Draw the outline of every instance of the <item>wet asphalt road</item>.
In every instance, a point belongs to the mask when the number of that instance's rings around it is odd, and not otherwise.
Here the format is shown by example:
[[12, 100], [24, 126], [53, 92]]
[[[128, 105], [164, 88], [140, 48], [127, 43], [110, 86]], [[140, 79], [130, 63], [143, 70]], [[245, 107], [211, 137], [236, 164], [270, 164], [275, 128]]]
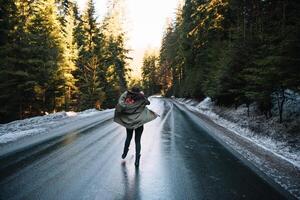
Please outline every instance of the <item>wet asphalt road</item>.
[[170, 100], [154, 98], [151, 102], [162, 116], [145, 125], [141, 141], [142, 147], [140, 165], [139, 169], [134, 168], [134, 138], [131, 142], [129, 153], [123, 161], [121, 156], [125, 139], [125, 128], [121, 127], [109, 119], [94, 127], [79, 133], [73, 133], [44, 142], [38, 145], [0, 159], [0, 199], [23, 199], [27, 200], [44, 199], [97, 199], [101, 200], [120, 199], [174, 199], [178, 200], [193, 199], [198, 200], [205, 199], [209, 200], [218, 199], [286, 199], [269, 184], [261, 178], [208, 134], [195, 119], [195, 115], [186, 110], [183, 106], [175, 104]]

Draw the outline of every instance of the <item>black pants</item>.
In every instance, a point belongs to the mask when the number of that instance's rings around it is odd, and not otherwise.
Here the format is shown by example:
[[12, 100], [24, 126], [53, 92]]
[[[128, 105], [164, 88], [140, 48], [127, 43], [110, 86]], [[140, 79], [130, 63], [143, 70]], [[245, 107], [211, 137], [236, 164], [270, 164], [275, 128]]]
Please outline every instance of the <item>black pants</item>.
[[142, 133], [143, 131], [143, 125], [139, 127], [138, 128], [134, 129], [130, 129], [126, 128], [127, 136], [125, 142], [124, 149], [125, 149], [129, 148], [130, 142], [132, 138], [133, 134], [133, 131], [135, 130], [135, 140], [136, 154], [140, 154], [141, 148], [141, 141], [140, 143]]

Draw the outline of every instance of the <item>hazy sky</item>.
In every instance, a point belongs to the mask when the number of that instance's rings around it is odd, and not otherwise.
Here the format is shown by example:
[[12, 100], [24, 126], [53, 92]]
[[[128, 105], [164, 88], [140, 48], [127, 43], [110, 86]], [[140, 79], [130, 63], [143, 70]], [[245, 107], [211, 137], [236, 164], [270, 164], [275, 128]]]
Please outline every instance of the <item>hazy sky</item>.
[[[126, 25], [127, 35], [129, 39], [128, 43], [128, 47], [133, 50], [129, 56], [133, 57], [133, 61], [130, 65], [134, 71], [134, 75], [139, 75], [142, 62], [143, 55], [145, 50], [149, 48], [159, 48], [164, 30], [168, 19], [173, 18], [175, 14], [178, 4], [178, 0], [126, 0], [127, 4], [126, 15], [127, 20]], [[97, 16], [101, 19], [106, 12], [107, 0], [94, 0], [96, 9]], [[77, 0], [78, 4], [81, 9], [84, 8], [86, 0]]]

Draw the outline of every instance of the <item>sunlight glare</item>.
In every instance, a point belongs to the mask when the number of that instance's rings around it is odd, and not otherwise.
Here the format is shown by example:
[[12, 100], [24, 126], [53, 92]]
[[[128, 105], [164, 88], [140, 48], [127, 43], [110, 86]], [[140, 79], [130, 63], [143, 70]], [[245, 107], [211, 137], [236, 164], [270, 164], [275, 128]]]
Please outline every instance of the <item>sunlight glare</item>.
[[[166, 26], [167, 20], [169, 20], [175, 16], [176, 9], [178, 5], [178, 0], [125, 0], [126, 4], [126, 21], [125, 28], [127, 32], [128, 42], [128, 48], [132, 49], [130, 55], [133, 59], [129, 66], [133, 69], [133, 76], [140, 77], [140, 69], [142, 65], [142, 62], [144, 51], [150, 48], [153, 49], [159, 49], [164, 30]], [[106, 11], [107, 0], [95, 0], [96, 13], [100, 20], [102, 19]], [[81, 10], [83, 9], [85, 4], [86, 0], [77, 0], [79, 6]]]

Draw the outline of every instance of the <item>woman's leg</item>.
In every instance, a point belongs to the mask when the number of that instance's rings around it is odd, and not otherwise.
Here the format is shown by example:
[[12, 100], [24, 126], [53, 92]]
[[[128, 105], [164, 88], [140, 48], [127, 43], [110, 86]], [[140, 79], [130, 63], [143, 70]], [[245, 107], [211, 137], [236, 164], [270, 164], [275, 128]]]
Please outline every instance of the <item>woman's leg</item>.
[[126, 138], [124, 147], [127, 148], [129, 148], [130, 144], [133, 134], [133, 129], [130, 129], [126, 128], [127, 137]]
[[125, 158], [128, 152], [130, 144], [130, 142], [132, 138], [133, 133], [133, 129], [130, 129], [126, 128], [126, 132], [127, 134], [125, 142], [123, 151], [122, 158]]
[[141, 141], [140, 143], [142, 133], [143, 131], [143, 125], [141, 126], [136, 129], [135, 130], [135, 142], [136, 150], [135, 165], [137, 167], [139, 167], [140, 154], [141, 148]]
[[141, 137], [143, 130], [143, 125], [135, 129], [135, 142], [136, 150], [136, 154], [139, 155], [141, 150]]

